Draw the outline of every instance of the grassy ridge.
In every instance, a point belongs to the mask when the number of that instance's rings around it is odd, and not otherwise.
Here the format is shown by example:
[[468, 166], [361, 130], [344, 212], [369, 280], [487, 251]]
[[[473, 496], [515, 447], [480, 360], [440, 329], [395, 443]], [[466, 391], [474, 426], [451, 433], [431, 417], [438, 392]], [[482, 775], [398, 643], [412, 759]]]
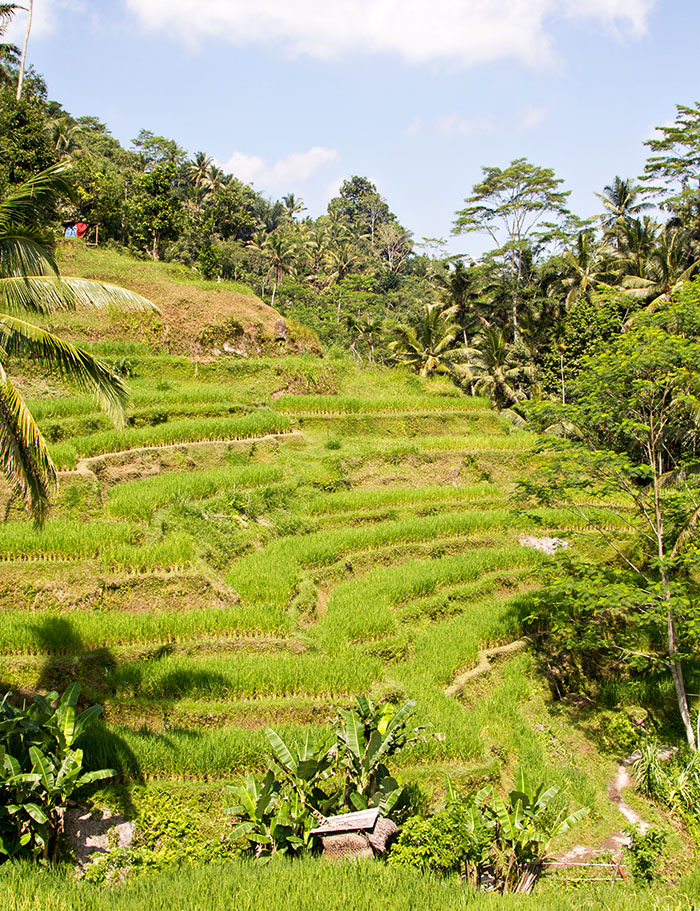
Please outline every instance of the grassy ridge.
[[69, 442], [60, 443], [50, 446], [51, 455], [57, 466], [62, 469], [74, 467], [78, 458], [90, 457], [106, 453], [138, 448], [210, 440], [241, 439], [285, 432], [291, 428], [288, 417], [262, 409], [239, 417], [227, 418], [207, 418], [167, 422], [157, 425], [119, 431], [111, 430], [75, 437]]

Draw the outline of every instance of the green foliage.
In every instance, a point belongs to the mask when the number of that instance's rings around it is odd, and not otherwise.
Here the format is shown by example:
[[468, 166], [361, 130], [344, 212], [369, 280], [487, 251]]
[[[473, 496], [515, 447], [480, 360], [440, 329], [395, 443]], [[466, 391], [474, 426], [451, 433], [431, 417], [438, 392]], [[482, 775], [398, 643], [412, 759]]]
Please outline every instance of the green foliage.
[[390, 865], [412, 867], [442, 874], [459, 873], [478, 886], [483, 872], [489, 871], [502, 891], [513, 891], [527, 867], [545, 856], [552, 840], [576, 824], [589, 812], [586, 807], [567, 815], [564, 809], [554, 816], [550, 809], [559, 792], [556, 786], [547, 788], [541, 783], [533, 790], [522, 770], [507, 801], [492, 788], [485, 788], [465, 798], [459, 796], [451, 781], [447, 777], [447, 808], [426, 819], [415, 817], [407, 821], [390, 856]]
[[337, 745], [337, 767], [345, 772], [344, 805], [359, 810], [378, 806], [382, 815], [390, 815], [403, 796], [403, 790], [389, 772], [386, 762], [389, 758], [425, 736], [423, 727], [409, 727], [409, 722], [415, 710], [416, 702], [411, 700], [398, 708], [389, 702], [374, 704], [368, 696], [356, 697], [354, 708], [349, 710], [340, 709], [335, 725]]
[[93, 706], [80, 713], [76, 710], [80, 689], [78, 683], [72, 683], [61, 696], [54, 691], [46, 697], [34, 696], [31, 706], [20, 708], [13, 706], [8, 692], [0, 703], [0, 852], [0, 858], [28, 856], [55, 860], [67, 802], [76, 789], [115, 775], [112, 768], [83, 772], [83, 750], [74, 746], [85, 730], [102, 712], [101, 706]]
[[[244, 785], [229, 786], [228, 790], [239, 802], [228, 811], [239, 820], [230, 837], [233, 841], [241, 840], [247, 851], [257, 858], [267, 858], [277, 853], [297, 855], [318, 847], [318, 841], [310, 832], [326, 818], [343, 810], [379, 807], [381, 815], [389, 815], [400, 808], [403, 790], [391, 776], [385, 763], [388, 758], [400, 752], [421, 735], [422, 728], [409, 729], [408, 721], [416, 705], [410, 701], [399, 709], [389, 702], [374, 704], [367, 696], [357, 697], [355, 709], [339, 711], [332, 733], [313, 745], [308, 734], [302, 746], [286, 742], [276, 731], [268, 727], [264, 732], [270, 748], [269, 769], [262, 783], [250, 774]], [[340, 772], [344, 777], [344, 788], [341, 792], [332, 781]]]
[[648, 883], [652, 882], [663, 862], [663, 852], [668, 838], [662, 829], [652, 826], [643, 831], [639, 829], [633, 829], [627, 832], [630, 841], [626, 851], [634, 878], [638, 881]]
[[248, 851], [258, 858], [267, 858], [277, 853], [295, 855], [311, 850], [316, 841], [311, 831], [325, 815], [330, 815], [338, 802], [337, 792], [325, 784], [332, 774], [334, 763], [333, 748], [327, 740], [312, 746], [308, 734], [304, 746], [288, 745], [272, 728], [267, 728], [265, 734], [271, 750], [270, 767], [262, 782], [258, 783], [252, 774], [248, 776], [245, 785], [228, 786], [228, 790], [239, 802], [228, 811], [239, 820], [230, 837], [231, 841], [241, 840]]
[[493, 829], [485, 819], [473, 796], [461, 799], [455, 795], [446, 808], [427, 818], [413, 816], [406, 821], [389, 856], [389, 865], [393, 867], [412, 868], [441, 875], [458, 874], [464, 876], [476, 886], [488, 861], [493, 839]]

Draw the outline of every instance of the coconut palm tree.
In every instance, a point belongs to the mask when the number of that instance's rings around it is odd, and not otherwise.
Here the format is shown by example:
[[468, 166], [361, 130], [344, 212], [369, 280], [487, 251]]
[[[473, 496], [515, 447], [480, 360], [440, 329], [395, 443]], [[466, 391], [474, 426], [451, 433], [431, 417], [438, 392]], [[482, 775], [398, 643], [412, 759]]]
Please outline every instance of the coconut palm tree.
[[603, 193], [596, 194], [603, 203], [606, 212], [600, 217], [606, 237], [614, 237], [619, 250], [621, 245], [620, 232], [625, 223], [644, 211], [652, 208], [651, 204], [641, 201], [642, 188], [630, 180], [623, 180], [617, 175], [612, 184], [604, 187]]
[[[16, 95], [16, 99], [20, 100], [22, 93], [26, 63], [28, 43], [31, 30], [33, 15], [33, 0], [28, 0], [28, 4], [26, 8], [27, 12], [27, 19], [19, 66], [18, 78]], [[25, 7], [16, 6], [15, 9]]]
[[509, 344], [499, 329], [488, 327], [481, 331], [475, 339], [470, 368], [477, 392], [483, 392], [489, 395], [496, 406], [500, 408], [509, 408], [524, 400], [527, 396], [526, 390], [536, 381], [536, 369], [530, 360], [526, 349], [521, 342]]
[[[14, 68], [19, 66], [21, 55], [20, 49], [16, 45], [4, 42], [0, 42], [0, 87], [8, 86], [13, 80], [13, 72]], [[0, 38], [2, 38], [16, 11], [22, 7], [12, 3], [0, 3]]]
[[289, 236], [280, 232], [274, 232], [268, 235], [263, 245], [263, 254], [268, 267], [268, 275], [273, 277], [273, 288], [270, 306], [274, 307], [275, 297], [277, 288], [284, 275], [291, 272], [294, 268], [296, 253], [296, 242]]
[[596, 239], [595, 233], [591, 228], [578, 233], [574, 247], [564, 251], [561, 258], [560, 282], [566, 293], [565, 300], [567, 307], [580, 299], [591, 300], [598, 286], [609, 282], [614, 278], [610, 247]]
[[284, 204], [288, 221], [292, 222], [296, 220], [296, 215], [306, 210], [303, 199], [296, 197], [294, 193], [290, 193], [282, 197], [282, 203]]
[[657, 245], [657, 225], [650, 216], [645, 216], [641, 219], [631, 219], [625, 223], [620, 234], [621, 243], [620, 254], [620, 265], [623, 275], [645, 277], [648, 270], [652, 256]]
[[410, 365], [414, 371], [422, 376], [429, 376], [436, 372], [454, 373], [454, 364], [459, 352], [454, 347], [461, 328], [446, 316], [438, 305], [426, 305], [421, 317], [409, 324], [398, 324], [393, 331], [393, 339], [390, 346], [399, 362]]
[[7, 373], [11, 357], [30, 357], [95, 395], [118, 425], [123, 422], [123, 409], [129, 397], [125, 386], [110, 368], [84, 350], [27, 321], [26, 314], [45, 315], [56, 311], [87, 307], [101, 310], [113, 306], [142, 310], [157, 310], [146, 298], [117, 287], [83, 279], [61, 277], [53, 255], [51, 237], [41, 226], [45, 213], [60, 195], [71, 195], [65, 164], [58, 164], [38, 174], [16, 187], [0, 201], [0, 469], [7, 479], [14, 494], [22, 498], [37, 523], [43, 522], [50, 499], [57, 487], [57, 474], [41, 432]]
[[686, 281], [693, 277], [700, 267], [700, 260], [690, 255], [682, 228], [667, 227], [658, 238], [657, 245], [650, 257], [644, 276], [628, 275], [623, 281], [623, 287], [628, 295], [645, 301], [647, 311], [651, 312], [662, 302], [670, 300], [672, 295]]

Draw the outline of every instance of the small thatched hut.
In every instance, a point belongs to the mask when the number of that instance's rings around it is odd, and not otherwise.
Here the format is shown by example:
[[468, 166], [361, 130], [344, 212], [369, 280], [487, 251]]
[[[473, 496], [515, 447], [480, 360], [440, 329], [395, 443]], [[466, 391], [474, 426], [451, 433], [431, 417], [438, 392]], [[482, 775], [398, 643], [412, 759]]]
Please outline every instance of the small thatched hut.
[[379, 816], [379, 808], [340, 815], [328, 818], [323, 824], [312, 830], [312, 834], [320, 836], [323, 846], [323, 855], [329, 857], [371, 857], [384, 854], [386, 850], [388, 839], [399, 830], [391, 820]]

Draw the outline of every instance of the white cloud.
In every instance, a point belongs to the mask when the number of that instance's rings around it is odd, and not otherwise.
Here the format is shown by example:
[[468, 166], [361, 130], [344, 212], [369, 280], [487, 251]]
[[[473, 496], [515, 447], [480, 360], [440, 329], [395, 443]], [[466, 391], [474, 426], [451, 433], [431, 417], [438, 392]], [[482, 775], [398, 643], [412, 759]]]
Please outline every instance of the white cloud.
[[533, 66], [540, 66], [554, 59], [549, 28], [552, 19], [592, 20], [623, 35], [637, 37], [644, 32], [651, 7], [657, 0], [255, 0], [122, 0], [144, 27], [174, 34], [190, 44], [213, 36], [236, 44], [276, 45], [291, 55], [304, 54], [326, 60], [354, 52], [395, 54], [413, 64], [443, 59], [469, 66], [501, 58], [514, 58]]
[[506, 133], [514, 131], [523, 132], [536, 128], [549, 116], [549, 109], [527, 105], [520, 109], [510, 120], [497, 122], [489, 118], [481, 117], [466, 118], [456, 113], [444, 114], [428, 124], [418, 115], [406, 129], [406, 135], [414, 137], [427, 132], [439, 133], [449, 137], [462, 136], [467, 137], [486, 136], [498, 133]]
[[491, 120], [479, 117], [478, 118], [466, 119], [456, 114], [450, 114], [438, 118], [435, 123], [435, 129], [440, 132], [446, 135], [451, 136], [459, 135], [464, 136], [482, 136], [494, 133], [498, 128]]
[[338, 160], [339, 156], [337, 150], [326, 147], [316, 146], [305, 152], [293, 153], [271, 164], [265, 161], [262, 157], [251, 155], [235, 150], [228, 160], [220, 165], [225, 171], [245, 182], [254, 184], [259, 188], [290, 187], [307, 181], [325, 166]]
[[538, 107], [527, 105], [520, 112], [518, 124], [518, 128], [522, 131], [533, 129], [540, 125], [549, 115], [549, 109], [542, 107]]
[[[34, 4], [30, 40], [40, 38], [53, 32], [59, 23], [62, 10], [84, 10], [84, 4], [79, 0], [35, 0]], [[26, 30], [27, 13], [23, 10], [18, 10], [13, 20], [8, 26], [4, 40], [21, 46]], [[23, 6], [22, 0], [19, 0], [19, 5]]]

